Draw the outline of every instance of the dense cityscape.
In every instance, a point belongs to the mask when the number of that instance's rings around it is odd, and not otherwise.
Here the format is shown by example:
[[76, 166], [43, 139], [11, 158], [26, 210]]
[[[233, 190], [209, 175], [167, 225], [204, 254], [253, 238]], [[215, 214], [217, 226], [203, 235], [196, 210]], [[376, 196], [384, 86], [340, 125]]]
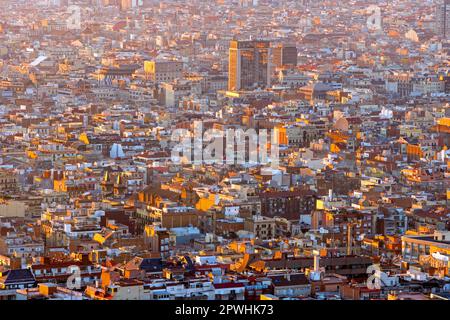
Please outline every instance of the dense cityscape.
[[0, 0], [0, 231], [0, 300], [449, 300], [450, 296], [450, 0], [163, 0]]

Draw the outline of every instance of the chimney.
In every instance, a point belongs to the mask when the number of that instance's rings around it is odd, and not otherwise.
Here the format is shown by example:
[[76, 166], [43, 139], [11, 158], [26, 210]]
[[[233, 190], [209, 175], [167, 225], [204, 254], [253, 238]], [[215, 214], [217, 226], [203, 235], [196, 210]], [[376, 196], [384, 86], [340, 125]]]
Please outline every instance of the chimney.
[[319, 272], [320, 270], [320, 253], [318, 251], [314, 250], [314, 272]]

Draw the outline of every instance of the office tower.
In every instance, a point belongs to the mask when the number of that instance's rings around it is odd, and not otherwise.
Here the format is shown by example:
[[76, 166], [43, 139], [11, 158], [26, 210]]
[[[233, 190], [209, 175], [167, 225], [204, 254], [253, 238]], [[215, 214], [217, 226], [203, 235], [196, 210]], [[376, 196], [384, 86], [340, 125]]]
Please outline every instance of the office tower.
[[436, 32], [438, 36], [444, 39], [450, 39], [450, 0], [440, 0], [437, 2], [436, 9]]
[[293, 67], [297, 66], [297, 58], [298, 52], [296, 46], [292, 44], [276, 44], [272, 50], [273, 56], [272, 60], [274, 67], [279, 68], [286, 68]]
[[270, 84], [270, 57], [271, 51], [270, 46], [270, 42], [266, 41], [252, 41], [254, 40], [242, 41], [233, 40], [230, 42], [229, 57], [229, 75], [228, 88], [230, 91], [243, 90], [250, 90], [256, 88], [267, 88]]
[[127, 10], [132, 9], [143, 6], [143, 0], [121, 0], [120, 7], [122, 11], [126, 11]]
[[131, 5], [131, 0], [121, 0], [120, 3], [120, 10], [125, 11], [130, 9], [132, 4]]

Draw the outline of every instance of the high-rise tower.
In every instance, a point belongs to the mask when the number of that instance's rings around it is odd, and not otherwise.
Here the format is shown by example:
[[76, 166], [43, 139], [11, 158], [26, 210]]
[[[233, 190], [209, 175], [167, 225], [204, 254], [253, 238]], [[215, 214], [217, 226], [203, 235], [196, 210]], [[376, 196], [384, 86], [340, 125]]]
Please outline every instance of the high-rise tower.
[[439, 0], [437, 1], [436, 10], [436, 32], [439, 37], [449, 40], [450, 38], [450, 0]]
[[243, 90], [250, 90], [256, 88], [267, 88], [270, 84], [270, 54], [270, 41], [240, 41], [234, 40], [230, 42], [229, 57], [229, 75], [228, 88], [230, 91]]

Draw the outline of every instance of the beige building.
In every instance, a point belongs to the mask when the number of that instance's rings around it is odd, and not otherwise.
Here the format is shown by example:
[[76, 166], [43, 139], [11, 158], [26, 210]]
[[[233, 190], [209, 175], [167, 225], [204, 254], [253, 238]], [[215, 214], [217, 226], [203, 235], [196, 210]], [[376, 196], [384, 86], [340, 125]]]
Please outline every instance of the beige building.
[[436, 253], [442, 254], [447, 256], [450, 255], [450, 231], [435, 231], [434, 234], [426, 235], [408, 235], [402, 236], [402, 254], [403, 258], [407, 261], [411, 261], [415, 262], [420, 260], [420, 256], [429, 255]]
[[263, 216], [253, 216], [246, 219], [244, 223], [244, 230], [254, 233], [255, 237], [264, 240], [273, 239], [276, 234], [276, 219], [270, 218]]
[[158, 82], [172, 82], [173, 80], [181, 78], [183, 74], [183, 63], [179, 61], [173, 60], [156, 60], [152, 61], [144, 61], [144, 71], [147, 77], [151, 80]]
[[17, 191], [18, 187], [18, 179], [17, 175], [14, 171], [10, 170], [4, 170], [0, 169], [0, 193], [3, 193], [11, 191]]
[[27, 207], [24, 202], [22, 202], [11, 200], [6, 200], [0, 199], [0, 217], [25, 217], [26, 211], [27, 211]]

